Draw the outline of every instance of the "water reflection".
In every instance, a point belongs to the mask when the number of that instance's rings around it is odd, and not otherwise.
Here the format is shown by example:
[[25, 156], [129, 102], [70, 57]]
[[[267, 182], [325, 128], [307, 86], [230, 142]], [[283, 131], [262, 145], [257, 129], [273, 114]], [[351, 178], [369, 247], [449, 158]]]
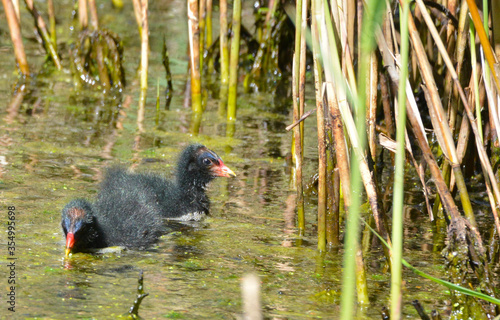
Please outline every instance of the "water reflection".
[[8, 114], [4, 117], [4, 121], [8, 124], [12, 124], [17, 117], [25, 96], [27, 90], [25, 84], [21, 84], [14, 92], [14, 93], [6, 110]]

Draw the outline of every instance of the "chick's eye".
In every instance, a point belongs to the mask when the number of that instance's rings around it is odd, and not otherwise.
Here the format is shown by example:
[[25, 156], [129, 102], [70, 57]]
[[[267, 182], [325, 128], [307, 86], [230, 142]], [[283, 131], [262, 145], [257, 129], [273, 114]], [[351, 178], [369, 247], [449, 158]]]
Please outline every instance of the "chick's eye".
[[209, 165], [213, 162], [209, 159], [208, 158], [204, 158], [202, 161], [203, 164], [208, 166]]

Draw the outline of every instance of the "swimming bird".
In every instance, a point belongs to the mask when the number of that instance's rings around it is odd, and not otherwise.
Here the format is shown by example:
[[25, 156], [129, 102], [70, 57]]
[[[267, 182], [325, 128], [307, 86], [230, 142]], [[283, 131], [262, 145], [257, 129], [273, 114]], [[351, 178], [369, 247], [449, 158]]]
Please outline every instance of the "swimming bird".
[[209, 199], [205, 192], [210, 181], [217, 177], [235, 177], [234, 172], [228, 168], [217, 154], [201, 144], [195, 144], [187, 147], [182, 153], [177, 164], [174, 180], [168, 180], [160, 176], [150, 173], [146, 174], [132, 173], [122, 168], [112, 168], [107, 170], [95, 203], [91, 203], [84, 199], [75, 199], [68, 203], [62, 211], [62, 228], [66, 238], [66, 257], [71, 252], [85, 251], [92, 249], [119, 246], [142, 249], [152, 245], [165, 231], [164, 220], [179, 220], [183, 221], [198, 220], [209, 213], [210, 203]]

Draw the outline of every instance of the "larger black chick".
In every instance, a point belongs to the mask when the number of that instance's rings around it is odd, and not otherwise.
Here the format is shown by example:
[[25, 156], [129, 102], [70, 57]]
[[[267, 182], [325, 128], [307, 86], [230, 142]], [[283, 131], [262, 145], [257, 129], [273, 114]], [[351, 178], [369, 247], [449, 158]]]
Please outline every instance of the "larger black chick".
[[230, 177], [236, 175], [223, 162], [217, 154], [202, 145], [196, 144], [187, 147], [182, 153], [178, 162], [175, 179], [170, 181], [152, 174], [143, 174], [129, 173], [125, 169], [115, 168], [108, 170], [102, 183], [100, 191], [94, 204], [82, 199], [76, 199], [67, 204], [62, 212], [62, 228], [66, 237], [66, 257], [71, 252], [85, 251], [89, 249], [119, 246], [138, 248], [144, 248], [153, 244], [164, 231], [163, 219], [184, 220], [198, 220], [209, 212], [210, 203], [205, 191], [208, 183], [216, 177]]

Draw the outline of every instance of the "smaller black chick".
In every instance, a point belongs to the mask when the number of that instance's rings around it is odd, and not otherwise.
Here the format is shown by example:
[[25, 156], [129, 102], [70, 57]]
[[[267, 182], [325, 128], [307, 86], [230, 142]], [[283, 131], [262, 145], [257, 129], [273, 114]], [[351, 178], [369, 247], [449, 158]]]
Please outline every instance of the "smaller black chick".
[[95, 204], [90, 204], [87, 200], [77, 199], [67, 204], [62, 213], [62, 227], [66, 237], [66, 257], [71, 252], [84, 251], [88, 249], [116, 246], [139, 248], [144, 248], [154, 243], [164, 231], [163, 219], [184, 220], [198, 220], [204, 215], [209, 213], [209, 200], [205, 192], [208, 183], [216, 177], [230, 177], [235, 175], [223, 162], [218, 155], [204, 146], [197, 144], [186, 147], [181, 155], [177, 167], [175, 180], [171, 181], [151, 174], [140, 174], [130, 173], [120, 168], [114, 168], [107, 171]]
[[165, 230], [162, 219], [157, 213], [152, 210], [144, 210], [138, 214], [137, 207], [130, 207], [131, 210], [121, 215], [103, 211], [97, 211], [95, 205], [84, 199], [75, 199], [68, 203], [62, 211], [62, 228], [66, 237], [66, 250], [65, 255], [68, 256], [70, 252], [79, 252], [91, 249], [119, 246], [142, 249], [147, 247], [154, 243], [162, 235]]
[[76, 252], [84, 250], [87, 248], [100, 248], [105, 246], [101, 231], [96, 219], [92, 205], [87, 200], [81, 199], [75, 199], [70, 202], [63, 208], [62, 215], [62, 228], [66, 238], [66, 255], [67, 257], [71, 249]]

